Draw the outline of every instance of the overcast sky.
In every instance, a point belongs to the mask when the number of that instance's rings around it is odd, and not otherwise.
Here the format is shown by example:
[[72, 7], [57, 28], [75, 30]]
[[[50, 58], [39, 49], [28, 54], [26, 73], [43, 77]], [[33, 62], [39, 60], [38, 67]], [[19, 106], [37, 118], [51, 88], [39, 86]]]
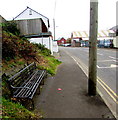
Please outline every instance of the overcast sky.
[[[58, 37], [63, 37], [67, 38], [71, 36], [71, 32], [74, 31], [88, 31], [89, 29], [89, 25], [90, 7], [90, 0], [7, 0], [2, 0], [0, 4], [0, 15], [2, 15], [5, 19], [9, 20], [14, 18], [15, 17], [24, 10], [28, 6], [33, 9], [49, 18], [50, 22], [50, 30], [53, 34], [53, 18], [55, 18], [56, 26], [56, 39], [60, 38]], [[117, 0], [98, 0], [99, 3], [98, 8], [98, 20], [99, 30], [105, 30], [110, 28], [116, 25], [116, 4]], [[56, 8], [55, 5], [55, 1], [56, 1]]]

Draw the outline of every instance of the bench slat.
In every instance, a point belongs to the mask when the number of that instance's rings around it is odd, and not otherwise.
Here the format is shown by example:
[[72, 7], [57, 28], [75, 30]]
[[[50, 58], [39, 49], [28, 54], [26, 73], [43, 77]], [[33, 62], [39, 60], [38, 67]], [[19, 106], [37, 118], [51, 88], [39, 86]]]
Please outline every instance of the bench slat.
[[22, 100], [23, 99], [32, 99], [36, 92], [36, 91], [40, 85], [42, 81], [46, 74], [46, 70], [37, 70], [36, 63], [34, 63], [36, 62], [32, 63], [24, 68], [20, 71], [10, 78], [9, 77], [8, 82], [10, 86], [12, 92], [12, 96], [15, 98], [18, 98]]
[[[16, 97], [29, 97], [29, 95], [31, 99], [34, 95], [34, 94], [36, 91], [38, 87], [41, 82], [42, 79], [45, 75], [46, 74], [45, 71], [37, 71], [34, 75], [28, 82], [24, 87], [28, 87], [31, 89], [22, 89], [18, 92], [19, 93], [13, 96]], [[35, 79], [34, 77], [35, 75]]]

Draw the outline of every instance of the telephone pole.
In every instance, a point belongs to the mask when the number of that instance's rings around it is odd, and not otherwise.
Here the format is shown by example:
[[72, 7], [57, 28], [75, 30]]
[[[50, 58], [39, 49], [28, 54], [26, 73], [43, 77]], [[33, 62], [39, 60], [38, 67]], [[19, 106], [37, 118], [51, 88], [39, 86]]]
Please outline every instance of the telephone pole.
[[52, 40], [55, 40], [55, 19], [53, 19], [53, 25], [54, 35], [54, 39]]
[[89, 36], [90, 34], [89, 39], [89, 73], [88, 77], [89, 75], [88, 82], [88, 94], [91, 96], [97, 95], [96, 94], [97, 78], [97, 42], [98, 26], [98, 0], [90, 0], [90, 27]]
[[54, 11], [54, 12], [53, 24], [54, 36], [53, 40], [55, 40], [55, 18], [56, 6], [56, 2], [58, 1], [55, 0]]

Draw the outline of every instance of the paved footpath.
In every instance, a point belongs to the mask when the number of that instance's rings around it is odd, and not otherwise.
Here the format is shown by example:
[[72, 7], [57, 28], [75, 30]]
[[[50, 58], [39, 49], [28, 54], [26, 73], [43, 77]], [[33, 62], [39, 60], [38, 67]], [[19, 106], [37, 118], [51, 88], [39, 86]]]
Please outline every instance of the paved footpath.
[[86, 76], [80, 68], [71, 57], [68, 56], [65, 52], [61, 51], [60, 53], [60, 57], [59, 59], [63, 62], [58, 68], [57, 73], [56, 75], [52, 77], [48, 77], [46, 80], [41, 93], [38, 97], [38, 94], [35, 99], [36, 103], [35, 104], [35, 112], [39, 112], [44, 115], [42, 116], [45, 118], [108, 118], [114, 118], [112, 114], [108, 108], [104, 103], [98, 94], [96, 97], [91, 97], [87, 95], [87, 78]]

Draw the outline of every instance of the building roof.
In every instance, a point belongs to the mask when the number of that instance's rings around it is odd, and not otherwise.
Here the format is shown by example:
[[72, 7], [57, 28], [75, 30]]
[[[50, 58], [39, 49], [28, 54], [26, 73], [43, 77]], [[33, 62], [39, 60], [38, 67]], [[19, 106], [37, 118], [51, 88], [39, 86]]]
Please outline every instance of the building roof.
[[[75, 38], [89, 38], [89, 31], [73, 31], [72, 33], [72, 37]], [[101, 30], [99, 31], [98, 32], [98, 38], [103, 37], [109, 37], [109, 33], [114, 33], [114, 31], [112, 30]]]
[[113, 27], [109, 30], [112, 30], [116, 32], [118, 29], [118, 25], [117, 25]]
[[28, 7], [24, 10], [18, 15], [13, 19], [16, 20], [21, 20], [30, 19], [34, 19], [41, 18], [45, 24], [47, 28], [50, 27], [49, 23], [49, 19], [45, 16], [32, 9]]

